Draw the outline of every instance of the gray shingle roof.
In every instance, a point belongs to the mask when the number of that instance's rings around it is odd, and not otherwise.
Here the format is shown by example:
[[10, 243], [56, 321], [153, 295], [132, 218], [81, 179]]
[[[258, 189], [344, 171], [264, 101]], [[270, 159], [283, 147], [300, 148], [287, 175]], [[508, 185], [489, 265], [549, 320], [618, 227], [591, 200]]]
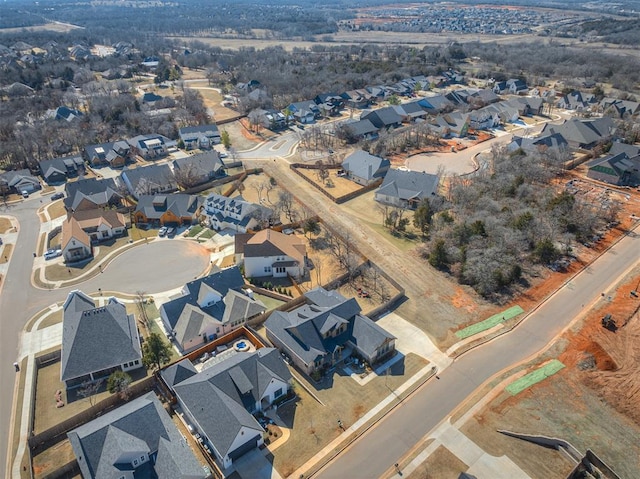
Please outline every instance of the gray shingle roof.
[[438, 176], [426, 173], [420, 172], [403, 171], [395, 169], [390, 169], [387, 174], [380, 188], [376, 190], [376, 194], [389, 196], [405, 200], [414, 199], [419, 200], [430, 197], [432, 195], [436, 194], [438, 187]]
[[193, 175], [198, 178], [203, 177], [216, 176], [224, 167], [224, 166], [217, 151], [213, 150], [208, 152], [197, 154], [174, 160], [173, 165], [174, 169], [185, 170], [190, 169]]
[[[187, 294], [181, 297], [163, 304], [161, 309], [169, 322], [169, 327], [175, 332], [176, 340], [181, 343], [188, 341], [202, 333], [206, 326], [212, 324], [217, 325], [228, 324], [235, 321], [252, 317], [265, 311], [266, 308], [262, 302], [250, 298], [240, 291], [245, 282], [238, 267], [231, 267], [214, 273], [186, 284]], [[203, 304], [204, 297], [208, 294], [223, 298], [211, 305], [200, 307], [199, 304]]]
[[65, 188], [66, 196], [64, 203], [67, 210], [75, 210], [81, 202], [85, 199], [93, 203], [97, 206], [104, 206], [111, 202], [120, 200], [122, 196], [118, 193], [118, 189], [113, 178], [96, 179], [92, 178], [78, 180], [74, 182], [66, 183]]
[[130, 183], [132, 188], [130, 192], [135, 196], [146, 194], [150, 194], [160, 191], [164, 193], [177, 190], [178, 186], [174, 176], [168, 164], [158, 164], [144, 167], [140, 167], [133, 169], [124, 170], [121, 174], [122, 177], [126, 177]]
[[566, 121], [560, 125], [546, 124], [541, 133], [559, 133], [569, 142], [588, 147], [611, 136], [615, 130], [615, 126], [611, 118], [605, 117], [597, 119], [589, 120], [573, 119]]
[[393, 107], [385, 107], [373, 111], [365, 112], [361, 115], [360, 120], [369, 119], [373, 125], [379, 128], [387, 127], [402, 123], [402, 117], [397, 113]]
[[[89, 479], [119, 479], [125, 470], [135, 470], [135, 478], [180, 479], [205, 478], [204, 471], [154, 393], [148, 393], [68, 433], [68, 437], [84, 478]], [[140, 457], [149, 455], [151, 460], [134, 468], [131, 462], [126, 462], [123, 458]]]
[[95, 307], [92, 299], [77, 289], [70, 293], [63, 308], [63, 330], [61, 364], [61, 377], [63, 381], [75, 378], [142, 358], [139, 336], [133, 315], [127, 315], [125, 306], [112, 297], [106, 306]]
[[356, 150], [343, 160], [342, 167], [352, 175], [364, 179], [368, 181], [377, 178], [383, 178], [390, 166], [390, 161], [387, 159], [372, 155], [362, 150]]
[[75, 155], [66, 157], [56, 158], [49, 160], [44, 160], [39, 163], [42, 176], [46, 180], [53, 175], [58, 174], [62, 174], [68, 177], [77, 175], [79, 169], [84, 169], [84, 161], [80, 155]]
[[[357, 302], [354, 298], [347, 299], [335, 291], [328, 291], [321, 288], [316, 288], [304, 294], [309, 303], [290, 312], [275, 311], [265, 322], [266, 329], [283, 343], [288, 353], [297, 356], [307, 364], [311, 364], [318, 358], [330, 354], [338, 347], [350, 342], [359, 347], [368, 354], [372, 353], [388, 338], [394, 338], [368, 318], [359, 314], [361, 309]], [[343, 325], [347, 325], [346, 330], [336, 336], [330, 335], [322, 337]]]
[[168, 210], [179, 218], [195, 217], [198, 210], [202, 205], [204, 200], [201, 196], [184, 194], [169, 194], [165, 195], [140, 195], [136, 207], [136, 212], [141, 211], [150, 220], [159, 220]]
[[197, 371], [189, 359], [183, 359], [177, 363], [173, 364], [162, 371], [161, 374], [164, 380], [171, 389], [175, 385], [197, 374]]
[[238, 353], [223, 361], [218, 363], [183, 381], [174, 385], [174, 391], [202, 429], [220, 455], [225, 456], [229, 451], [242, 426], [253, 429], [259, 435], [263, 430], [246, 408], [253, 408], [262, 398], [273, 377], [288, 383], [291, 379], [291, 374], [275, 349], [271, 348], [263, 348], [251, 353]]

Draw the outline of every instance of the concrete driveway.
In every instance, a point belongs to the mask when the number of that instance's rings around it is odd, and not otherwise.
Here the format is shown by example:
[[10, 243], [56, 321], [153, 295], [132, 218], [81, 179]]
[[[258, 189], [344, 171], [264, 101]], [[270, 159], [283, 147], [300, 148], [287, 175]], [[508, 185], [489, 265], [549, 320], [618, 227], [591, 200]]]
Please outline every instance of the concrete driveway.
[[260, 450], [256, 449], [244, 455], [233, 463], [236, 472], [241, 476], [242, 479], [282, 479], [280, 475], [273, 467], [269, 461]]
[[396, 349], [406, 356], [409, 353], [414, 353], [426, 359], [431, 363], [437, 366], [440, 372], [452, 363], [452, 359], [438, 349], [427, 334], [395, 313], [389, 313], [378, 319], [377, 324], [385, 329], [396, 337]]

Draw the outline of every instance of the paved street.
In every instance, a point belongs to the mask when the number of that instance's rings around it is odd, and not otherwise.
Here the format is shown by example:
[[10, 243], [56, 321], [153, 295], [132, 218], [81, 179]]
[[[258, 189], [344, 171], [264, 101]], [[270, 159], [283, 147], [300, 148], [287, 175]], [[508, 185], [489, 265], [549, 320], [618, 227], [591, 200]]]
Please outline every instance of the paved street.
[[462, 356], [440, 374], [440, 380], [432, 380], [357, 441], [314, 477], [323, 478], [367, 478], [378, 477], [400, 459], [419, 441], [449, 415], [486, 380], [504, 369], [535, 356], [542, 350], [577, 316], [587, 309], [594, 302], [603, 301], [601, 294], [613, 286], [620, 277], [640, 261], [638, 254], [640, 250], [639, 226], [582, 273], [572, 280], [573, 288], [564, 288], [542, 305], [511, 333], [502, 336]]
[[[41, 205], [38, 195], [33, 195], [29, 200], [16, 203], [0, 213], [15, 216], [19, 221], [19, 230], [15, 248], [10, 261], [7, 275], [0, 286], [0, 382], [8, 386], [0, 389], [0, 408], [3, 412], [0, 416], [0, 463], [7, 464], [7, 451], [14, 383], [16, 376], [12, 363], [18, 358], [21, 333], [25, 324], [34, 314], [56, 302], [64, 300], [70, 290], [79, 288], [91, 293], [98, 290], [131, 293], [142, 290], [148, 293], [159, 292], [178, 287], [200, 275], [209, 265], [209, 255], [199, 243], [170, 239], [150, 242], [123, 253], [104, 268], [104, 273], [76, 286], [51, 290], [41, 290], [31, 286], [30, 279], [40, 224], [36, 211]], [[42, 202], [50, 201], [45, 197]]]

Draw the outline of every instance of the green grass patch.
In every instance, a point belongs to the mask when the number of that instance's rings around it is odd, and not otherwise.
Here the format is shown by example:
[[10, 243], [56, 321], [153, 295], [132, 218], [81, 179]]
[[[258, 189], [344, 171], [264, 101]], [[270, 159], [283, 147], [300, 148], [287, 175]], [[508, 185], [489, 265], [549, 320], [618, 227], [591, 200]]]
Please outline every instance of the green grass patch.
[[192, 226], [187, 235], [187, 237], [193, 237], [199, 234], [203, 229], [204, 228], [200, 225], [195, 225], [193, 226]]
[[527, 389], [537, 383], [554, 374], [555, 374], [565, 367], [563, 363], [555, 359], [545, 365], [518, 379], [507, 386], [505, 390], [514, 396]]
[[261, 301], [265, 306], [267, 308], [267, 312], [278, 307], [284, 304], [284, 302], [267, 296], [255, 293], [254, 294], [254, 299]]
[[201, 234], [199, 238], [208, 239], [212, 238], [216, 233], [215, 231], [211, 229], [208, 229]]
[[456, 337], [460, 339], [464, 339], [486, 330], [490, 329], [500, 323], [516, 317], [525, 311], [519, 306], [514, 306], [500, 313], [494, 315], [481, 322], [473, 324], [455, 333]]

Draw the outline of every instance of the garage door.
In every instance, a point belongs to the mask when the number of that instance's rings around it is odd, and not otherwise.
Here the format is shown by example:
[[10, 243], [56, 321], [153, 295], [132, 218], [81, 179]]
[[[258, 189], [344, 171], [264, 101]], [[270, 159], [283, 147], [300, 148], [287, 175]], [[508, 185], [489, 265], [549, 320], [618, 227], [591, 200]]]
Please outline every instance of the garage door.
[[240, 457], [244, 454], [252, 450], [257, 447], [258, 440], [259, 438], [259, 434], [229, 454], [230, 459], [233, 461]]

